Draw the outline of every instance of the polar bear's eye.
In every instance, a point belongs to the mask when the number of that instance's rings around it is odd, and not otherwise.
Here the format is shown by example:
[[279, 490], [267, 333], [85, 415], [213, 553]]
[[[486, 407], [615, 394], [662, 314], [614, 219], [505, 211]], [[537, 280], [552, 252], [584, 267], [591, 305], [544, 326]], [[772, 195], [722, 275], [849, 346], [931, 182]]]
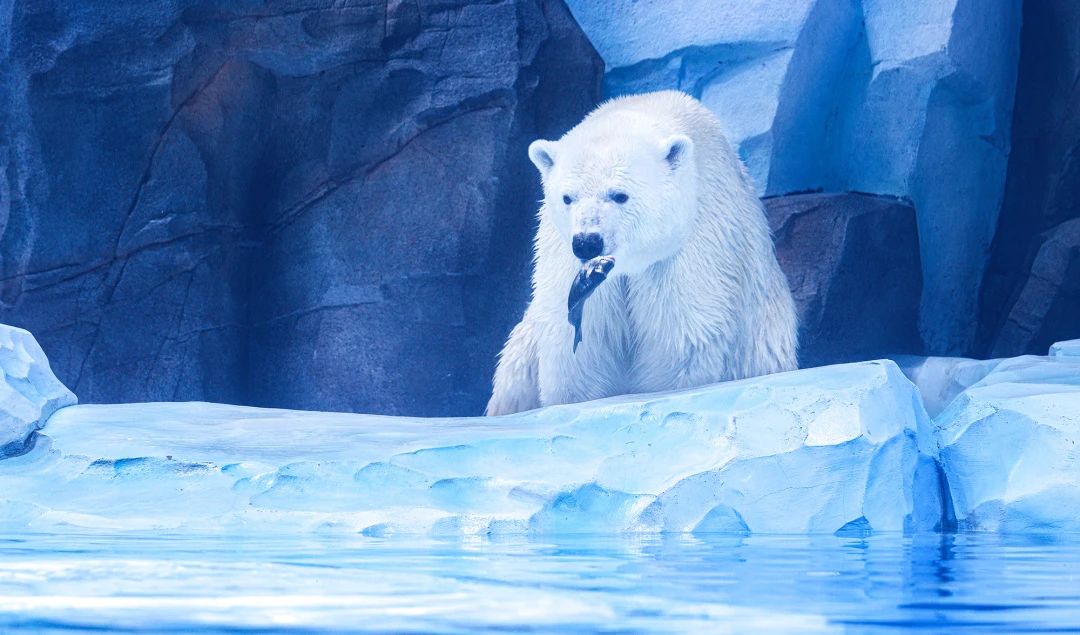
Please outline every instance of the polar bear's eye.
[[564, 204], [569, 205], [573, 202], [573, 199], [568, 195], [563, 195], [562, 199], [564, 203]]
[[627, 194], [623, 192], [614, 192], [609, 195], [610, 200], [618, 204], [623, 204], [627, 202], [629, 198]]

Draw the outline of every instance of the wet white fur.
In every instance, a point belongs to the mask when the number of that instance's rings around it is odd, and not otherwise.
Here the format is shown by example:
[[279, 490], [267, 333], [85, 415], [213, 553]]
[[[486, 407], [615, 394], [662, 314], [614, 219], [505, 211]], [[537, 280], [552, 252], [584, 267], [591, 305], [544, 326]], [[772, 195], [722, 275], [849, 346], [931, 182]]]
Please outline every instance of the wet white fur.
[[[540, 171], [545, 189], [535, 244], [533, 297], [521, 323], [514, 328], [500, 356], [487, 415], [501, 415], [554, 404], [578, 402], [612, 395], [678, 389], [797, 368], [797, 317], [787, 281], [777, 262], [765, 215], [743, 166], [722, 133], [718, 120], [698, 101], [682, 93], [669, 91], [618, 98], [603, 104], [558, 141], [536, 141], [530, 148], [530, 156]], [[582, 230], [599, 231], [605, 239], [605, 254], [615, 256], [615, 270], [584, 305], [583, 340], [575, 354], [572, 349], [573, 329], [567, 320], [567, 293], [582, 263], [572, 253], [571, 236]], [[621, 205], [609, 199], [618, 190], [630, 197]], [[565, 194], [574, 197], [569, 207], [562, 201]]]

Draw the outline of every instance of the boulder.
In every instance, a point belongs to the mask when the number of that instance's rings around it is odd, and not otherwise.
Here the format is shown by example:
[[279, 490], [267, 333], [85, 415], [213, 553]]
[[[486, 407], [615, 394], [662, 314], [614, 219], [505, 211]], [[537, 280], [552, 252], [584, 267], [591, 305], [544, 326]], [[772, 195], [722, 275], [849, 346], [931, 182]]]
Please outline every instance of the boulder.
[[1011, 351], [1025, 351], [1037, 348], [1040, 352], [1057, 340], [1080, 335], [1080, 217], [1066, 222], [1036, 238], [1037, 250], [1022, 283], [1016, 291], [1016, 296], [1008, 305], [1008, 311], [990, 341], [990, 352], [995, 355], [1003, 355]]
[[941, 485], [935, 465], [920, 448], [919, 435], [929, 424], [916, 392], [892, 362], [881, 361], [804, 370], [666, 394], [630, 396], [547, 408], [503, 417], [468, 419], [428, 419], [274, 410], [201, 403], [82, 405], [55, 414], [32, 452], [0, 462], [0, 528], [7, 530], [136, 531], [149, 529], [203, 532], [360, 532], [377, 537], [393, 534], [460, 535], [699, 532], [846, 533], [931, 529], [942, 523]]
[[24, 330], [0, 324], [0, 459], [19, 454], [31, 447], [31, 435], [43, 426], [48, 419], [56, 410], [76, 403], [76, 397], [53, 374], [46, 356], [32, 335]]
[[32, 329], [51, 352], [57, 374], [87, 401], [210, 400], [264, 405], [425, 415], [479, 413], [488, 395], [496, 354], [527, 301], [533, 224], [540, 186], [525, 151], [532, 138], [560, 135], [592, 108], [599, 98], [602, 63], [560, 0], [329, 3], [313, 0], [269, 3], [180, 0], [166, 3], [9, 0], [0, 9], [0, 203], [0, 320]]
[[918, 237], [915, 214], [911, 206], [892, 198], [853, 194], [803, 194], [765, 199], [765, 206], [776, 245], [776, 254], [791, 286], [798, 310], [800, 323], [800, 365], [804, 367], [923, 351], [917, 327], [921, 285]]

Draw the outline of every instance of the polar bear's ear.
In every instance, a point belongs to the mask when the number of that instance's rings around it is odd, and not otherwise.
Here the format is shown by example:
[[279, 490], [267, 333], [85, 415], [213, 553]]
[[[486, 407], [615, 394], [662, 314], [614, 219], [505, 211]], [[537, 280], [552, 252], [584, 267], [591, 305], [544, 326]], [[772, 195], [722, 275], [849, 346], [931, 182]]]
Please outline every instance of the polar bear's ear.
[[540, 139], [532, 142], [528, 149], [529, 158], [534, 164], [543, 176], [547, 175], [554, 164], [555, 150], [555, 142]]
[[661, 147], [665, 161], [670, 167], [673, 170], [681, 166], [692, 156], [693, 148], [693, 142], [687, 135], [677, 134], [669, 137], [663, 141]]

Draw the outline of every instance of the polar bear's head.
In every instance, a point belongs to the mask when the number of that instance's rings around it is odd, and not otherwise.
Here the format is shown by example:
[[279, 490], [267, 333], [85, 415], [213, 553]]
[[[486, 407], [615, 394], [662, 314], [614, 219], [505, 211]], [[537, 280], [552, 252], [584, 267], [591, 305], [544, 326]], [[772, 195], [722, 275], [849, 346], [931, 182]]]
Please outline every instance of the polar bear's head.
[[558, 141], [536, 140], [529, 146], [529, 157], [541, 173], [545, 198], [542, 211], [565, 240], [566, 248], [583, 261], [602, 255], [615, 257], [617, 271], [626, 274], [638, 273], [678, 252], [693, 231], [697, 213], [697, 181], [693, 141], [687, 135], [670, 132], [627, 113], [623, 116], [610, 116], [599, 122], [588, 119]]

